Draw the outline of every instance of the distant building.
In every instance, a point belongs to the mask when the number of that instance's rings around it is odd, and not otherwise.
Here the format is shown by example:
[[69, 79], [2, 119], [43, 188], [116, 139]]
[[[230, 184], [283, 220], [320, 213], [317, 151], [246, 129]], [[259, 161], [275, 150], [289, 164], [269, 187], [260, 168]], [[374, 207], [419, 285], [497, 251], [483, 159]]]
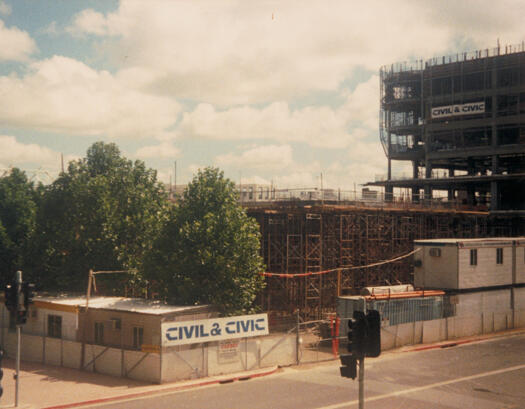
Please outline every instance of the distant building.
[[239, 199], [241, 203], [254, 202], [259, 202], [270, 201], [275, 199], [275, 191], [272, 186], [268, 185], [252, 184], [241, 184], [236, 186], [238, 190], [239, 194]]

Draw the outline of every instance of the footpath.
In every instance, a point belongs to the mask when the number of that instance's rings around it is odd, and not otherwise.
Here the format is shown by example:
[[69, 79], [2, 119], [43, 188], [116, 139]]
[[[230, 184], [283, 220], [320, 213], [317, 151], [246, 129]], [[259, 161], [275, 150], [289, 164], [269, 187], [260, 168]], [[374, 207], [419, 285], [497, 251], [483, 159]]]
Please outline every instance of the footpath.
[[[73, 369], [27, 362], [21, 362], [19, 400], [19, 409], [55, 409], [78, 408], [99, 403], [116, 403], [120, 400], [136, 398], [159, 393], [163, 393], [243, 380], [270, 375], [278, 372], [281, 368], [273, 367], [239, 373], [159, 385], [153, 384]], [[386, 351], [388, 353], [397, 353], [421, 351], [431, 349], [452, 347], [473, 342], [480, 342], [498, 337], [515, 335], [525, 333], [525, 329], [519, 329], [432, 344], [407, 346], [396, 350]], [[15, 371], [15, 363], [13, 359], [4, 358], [3, 363], [4, 375], [0, 383], [5, 391], [0, 399], [0, 409], [13, 408], [15, 399], [15, 382], [13, 378]]]

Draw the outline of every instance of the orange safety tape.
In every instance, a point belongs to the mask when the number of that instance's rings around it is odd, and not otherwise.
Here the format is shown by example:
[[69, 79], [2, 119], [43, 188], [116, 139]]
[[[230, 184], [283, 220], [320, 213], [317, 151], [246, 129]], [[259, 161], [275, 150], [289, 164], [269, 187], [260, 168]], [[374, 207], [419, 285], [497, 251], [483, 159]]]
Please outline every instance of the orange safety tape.
[[290, 278], [303, 277], [313, 275], [320, 275], [329, 273], [340, 270], [353, 270], [373, 267], [394, 262], [410, 256], [421, 250], [421, 248], [418, 248], [413, 251], [401, 256], [388, 260], [378, 262], [362, 266], [344, 267], [321, 271], [317, 272], [313, 272], [293, 274], [274, 273], [268, 272], [262, 272], [258, 274], [267, 277]]

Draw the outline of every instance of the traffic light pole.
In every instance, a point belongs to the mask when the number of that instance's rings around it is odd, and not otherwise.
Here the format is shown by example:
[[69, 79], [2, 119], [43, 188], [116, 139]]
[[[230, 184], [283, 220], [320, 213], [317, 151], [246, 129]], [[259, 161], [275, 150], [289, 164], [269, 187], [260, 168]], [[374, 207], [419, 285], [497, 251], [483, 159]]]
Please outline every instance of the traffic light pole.
[[15, 378], [15, 407], [18, 407], [19, 395], [19, 383], [20, 361], [21, 339], [21, 326], [22, 325], [18, 324], [16, 325], [17, 331], [17, 347], [16, 368], [16, 372], [14, 376]]
[[[358, 375], [359, 389], [359, 409], [364, 409], [364, 381], [365, 373], [364, 362], [365, 358], [364, 355], [359, 358], [359, 371]], [[365, 298], [362, 299], [363, 303], [363, 308], [362, 310], [365, 315], [367, 311], [367, 307]]]
[[[18, 407], [19, 397], [19, 379], [20, 365], [21, 343], [21, 324], [17, 322], [16, 326], [17, 330], [17, 349], [16, 362], [15, 385], [15, 407]], [[17, 270], [16, 274], [16, 278], [17, 294], [20, 294], [22, 287], [22, 272]]]
[[358, 360], [359, 366], [358, 380], [359, 384], [359, 409], [364, 409], [364, 377], [365, 373], [364, 368], [364, 357], [360, 357]]

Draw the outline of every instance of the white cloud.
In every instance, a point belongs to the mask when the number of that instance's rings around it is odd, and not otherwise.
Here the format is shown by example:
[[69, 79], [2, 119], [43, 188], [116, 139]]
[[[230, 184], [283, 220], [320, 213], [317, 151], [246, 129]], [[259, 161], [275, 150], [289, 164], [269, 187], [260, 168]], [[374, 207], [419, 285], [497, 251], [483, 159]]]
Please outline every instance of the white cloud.
[[245, 151], [238, 155], [230, 153], [222, 155], [218, 155], [215, 160], [219, 166], [233, 166], [238, 168], [251, 169], [256, 169], [270, 171], [276, 171], [285, 169], [293, 163], [291, 146], [286, 145], [266, 145], [253, 148]]
[[0, 61], [20, 61], [24, 62], [29, 60], [29, 56], [37, 50], [36, 44], [27, 32], [21, 30], [15, 27], [9, 28], [5, 26], [3, 21], [0, 19]]
[[78, 61], [65, 57], [55, 56], [49, 59], [33, 63], [26, 75], [21, 77], [14, 75], [0, 77], [0, 92], [2, 96], [0, 103], [0, 120], [16, 127], [72, 134], [128, 138], [138, 138], [149, 137], [166, 140], [171, 135], [169, 128], [175, 124], [179, 110], [179, 104], [172, 98], [148, 95], [130, 88], [106, 71], [97, 71]]
[[178, 157], [180, 153], [180, 150], [167, 141], [158, 145], [145, 146], [138, 149], [134, 156], [141, 159], [145, 158], [168, 159], [172, 159]]
[[321, 0], [310, 0], [307, 7], [300, 0], [253, 2], [229, 1], [225, 2], [201, 1], [158, 1], [122, 0], [117, 11], [104, 16], [94, 10], [85, 10], [75, 17], [73, 25], [75, 31], [99, 35], [119, 35], [114, 51], [126, 50], [126, 70], [148, 72], [147, 80], [143, 85], [155, 93], [170, 94], [216, 104], [247, 104], [280, 100], [304, 96], [316, 91], [335, 91], [356, 66], [375, 71], [382, 65], [405, 59], [409, 56], [425, 58], [451, 50], [458, 38], [467, 39], [480, 48], [494, 43], [497, 37], [518, 41], [523, 37], [520, 17], [525, 10], [522, 0], [508, 0], [503, 2], [468, 0], [451, 4], [435, 0], [430, 3], [411, 0], [401, 0], [393, 4], [378, 0], [356, 3], [342, 0], [330, 2], [330, 8]]
[[25, 144], [17, 141], [15, 137], [7, 135], [0, 135], [0, 162], [10, 165], [15, 166], [27, 164], [31, 164], [41, 166], [55, 166], [57, 169], [60, 165], [60, 154], [37, 144]]
[[339, 116], [331, 109], [327, 107], [308, 107], [300, 110], [292, 111], [286, 102], [276, 102], [262, 109], [246, 106], [234, 108], [224, 111], [218, 111], [210, 104], [199, 104], [193, 112], [185, 113], [178, 129], [181, 135], [188, 137], [199, 138], [240, 140], [257, 139], [273, 140], [282, 142], [297, 141], [308, 143], [312, 146], [333, 147], [344, 145], [346, 136], [345, 127], [345, 118]]
[[[244, 184], [250, 184], [265, 185], [270, 186], [272, 183], [272, 181], [264, 178], [257, 175], [253, 176], [245, 177], [242, 177], [241, 183]], [[238, 181], [235, 182], [238, 183]]]
[[300, 171], [301, 170], [281, 175], [277, 175], [274, 179], [274, 185], [277, 189], [300, 188], [320, 188], [319, 174], [315, 174], [310, 171], [306, 170]]
[[65, 29], [72, 34], [82, 34], [86, 33], [101, 36], [108, 34], [108, 21], [104, 15], [91, 9], [85, 9], [74, 16], [72, 24]]
[[0, 14], [3, 15], [10, 15], [12, 11], [12, 10], [11, 6], [7, 4], [3, 1], [0, 1]]
[[[283, 142], [302, 142], [314, 147], [337, 148], [348, 146], [356, 137], [362, 138], [374, 131], [377, 136], [378, 124], [378, 76], [373, 76], [366, 82], [361, 84], [352, 92], [346, 92], [346, 102], [340, 107], [335, 109], [325, 106], [310, 106], [292, 111], [286, 102], [275, 102], [264, 108], [260, 109], [248, 106], [236, 107], [227, 110], [219, 111], [209, 104], [199, 104], [194, 111], [185, 113], [178, 129], [181, 135], [194, 138], [242, 140], [255, 139], [273, 140]], [[350, 126], [355, 129], [350, 132]]]

